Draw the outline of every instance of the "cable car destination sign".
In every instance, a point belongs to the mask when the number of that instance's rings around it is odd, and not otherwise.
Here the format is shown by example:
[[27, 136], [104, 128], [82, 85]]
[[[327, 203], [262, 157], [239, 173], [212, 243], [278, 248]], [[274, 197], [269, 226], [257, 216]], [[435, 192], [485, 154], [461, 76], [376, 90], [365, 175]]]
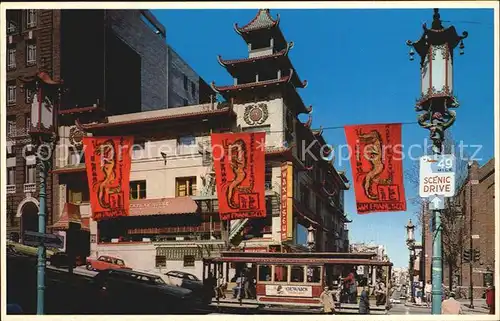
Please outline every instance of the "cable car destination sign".
[[420, 197], [426, 198], [437, 195], [447, 197], [453, 197], [455, 194], [455, 182], [456, 160], [454, 155], [431, 155], [427, 156], [420, 157], [420, 176], [419, 193]]

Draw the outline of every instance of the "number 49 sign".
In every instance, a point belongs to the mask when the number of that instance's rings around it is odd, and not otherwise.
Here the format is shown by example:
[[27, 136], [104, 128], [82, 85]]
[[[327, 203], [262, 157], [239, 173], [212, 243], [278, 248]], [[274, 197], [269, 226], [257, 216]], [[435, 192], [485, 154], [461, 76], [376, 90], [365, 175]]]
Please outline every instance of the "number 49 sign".
[[421, 197], [427, 197], [437, 195], [448, 197], [453, 197], [455, 193], [455, 177], [456, 161], [454, 155], [434, 155], [430, 156], [424, 156], [420, 158], [420, 184], [419, 193]]

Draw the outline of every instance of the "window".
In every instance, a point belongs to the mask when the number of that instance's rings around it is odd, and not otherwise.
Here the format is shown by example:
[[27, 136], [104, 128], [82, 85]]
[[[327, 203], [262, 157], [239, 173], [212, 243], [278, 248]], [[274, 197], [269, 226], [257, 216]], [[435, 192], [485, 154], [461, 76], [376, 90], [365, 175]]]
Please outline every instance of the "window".
[[31, 129], [31, 117], [30, 113], [26, 113], [25, 116], [25, 127], [28, 133]]
[[275, 268], [274, 281], [277, 282], [287, 282], [288, 280], [288, 266], [282, 266], [276, 265]]
[[8, 85], [7, 96], [7, 102], [12, 104], [16, 102], [16, 87], [14, 84], [10, 84]]
[[188, 154], [192, 151], [192, 147], [195, 145], [196, 141], [194, 136], [185, 136], [183, 137], [179, 137], [177, 144], [178, 144], [178, 154], [182, 155], [184, 154]]
[[188, 79], [186, 75], [184, 73], [183, 77], [184, 83], [184, 88], [187, 92], [188, 88]]
[[194, 82], [190, 82], [191, 86], [191, 93], [192, 97], [195, 97], [196, 93], [196, 87]]
[[272, 167], [270, 166], [266, 166], [265, 169], [265, 189], [267, 190], [271, 190], [272, 188]]
[[8, 117], [7, 120], [7, 135], [10, 137], [15, 137], [16, 135], [16, 121], [15, 117]]
[[167, 262], [166, 257], [165, 255], [159, 255], [155, 256], [155, 266], [158, 268], [162, 267], [166, 267], [167, 266]]
[[36, 15], [36, 10], [32, 9], [26, 11], [26, 26], [27, 28], [31, 28], [36, 27], [37, 22]]
[[9, 50], [8, 48], [7, 64], [8, 69], [11, 70], [16, 68], [16, 49], [14, 48], [10, 48]]
[[307, 268], [307, 282], [314, 283], [320, 283], [321, 281], [321, 267], [315, 266], [311, 266]]
[[260, 265], [258, 268], [258, 281], [271, 281], [271, 275], [272, 271], [271, 266], [267, 265]]
[[143, 141], [139, 141], [141, 142], [135, 142], [132, 147], [132, 159], [134, 160], [141, 159], [144, 157], [145, 153], [145, 142]]
[[37, 60], [36, 51], [36, 44], [34, 43], [29, 43], [26, 48], [26, 62], [27, 66], [31, 66], [36, 64], [36, 58]]
[[7, 170], [7, 185], [15, 185], [15, 167], [8, 167]]
[[14, 20], [10, 20], [8, 23], [7, 33], [8, 35], [16, 33], [17, 29], [17, 24]]
[[130, 184], [130, 199], [132, 200], [141, 199], [145, 199], [146, 197], [146, 183], [145, 179], [140, 181], [131, 181]]
[[25, 183], [35, 183], [36, 181], [36, 177], [35, 179], [36, 173], [36, 165], [34, 164], [32, 165], [26, 165], [25, 170]]
[[300, 201], [304, 206], [309, 207], [309, 191], [306, 186], [305, 184], [300, 184]]
[[196, 193], [196, 177], [184, 177], [182, 178], [176, 178], [176, 197], [191, 196], [195, 195]]
[[97, 243], [97, 235], [95, 234], [91, 234], [90, 237], [90, 243]]
[[316, 213], [317, 215], [321, 215], [322, 213], [322, 201], [320, 197], [316, 197]]
[[304, 266], [292, 266], [291, 269], [291, 280], [289, 281], [296, 283], [303, 283], [304, 281]]
[[184, 267], [194, 267], [195, 265], [195, 256], [191, 255], [184, 255]]
[[29, 104], [30, 102], [31, 104], [34, 94], [34, 90], [30, 88], [25, 88], [25, 103]]
[[78, 165], [82, 163], [84, 163], [84, 155], [77, 150], [71, 150], [69, 154], [69, 165]]
[[82, 203], [83, 199], [83, 195], [82, 191], [77, 191], [69, 190], [69, 203], [75, 204], [79, 204]]

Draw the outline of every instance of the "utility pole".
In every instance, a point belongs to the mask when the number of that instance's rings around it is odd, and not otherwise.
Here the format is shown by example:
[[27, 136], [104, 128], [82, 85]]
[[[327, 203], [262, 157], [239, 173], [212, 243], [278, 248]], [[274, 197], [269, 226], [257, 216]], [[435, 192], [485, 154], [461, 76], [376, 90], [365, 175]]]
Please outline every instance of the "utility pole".
[[[430, 138], [432, 142], [432, 155], [441, 155], [443, 146], [445, 130], [453, 124], [456, 118], [456, 113], [450, 108], [457, 108], [459, 104], [453, 92], [453, 51], [459, 44], [460, 54], [463, 54], [463, 39], [469, 35], [465, 31], [460, 37], [453, 26], [447, 28], [443, 27], [438, 9], [434, 9], [433, 21], [430, 29], [423, 23], [424, 32], [417, 42], [408, 41], [406, 42], [410, 49], [410, 60], [414, 60], [415, 51], [420, 57], [421, 91], [421, 95], [416, 104], [416, 111], [421, 113], [418, 117], [418, 122], [420, 126], [430, 131]], [[435, 226], [433, 241], [432, 274], [432, 314], [441, 314], [442, 284], [442, 267], [441, 210], [433, 210]]]

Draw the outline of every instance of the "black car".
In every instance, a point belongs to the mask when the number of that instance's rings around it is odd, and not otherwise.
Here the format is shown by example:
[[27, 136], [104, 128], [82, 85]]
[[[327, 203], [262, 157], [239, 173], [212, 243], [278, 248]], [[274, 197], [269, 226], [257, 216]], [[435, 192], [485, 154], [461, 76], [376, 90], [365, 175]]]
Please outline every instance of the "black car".
[[152, 274], [130, 270], [109, 269], [101, 272], [94, 277], [92, 282], [92, 286], [99, 294], [95, 297], [97, 301], [96, 306], [100, 307], [100, 313], [129, 314], [144, 314], [187, 313], [202, 307], [202, 300], [195, 295], [191, 290], [180, 287], [168, 285], [160, 276]]
[[[52, 266], [59, 268], [68, 268], [70, 265], [70, 260], [68, 255], [64, 252], [58, 252], [51, 255], [51, 256], [48, 260]], [[73, 268], [76, 268], [77, 265], [75, 260], [75, 262], [73, 262]]]

